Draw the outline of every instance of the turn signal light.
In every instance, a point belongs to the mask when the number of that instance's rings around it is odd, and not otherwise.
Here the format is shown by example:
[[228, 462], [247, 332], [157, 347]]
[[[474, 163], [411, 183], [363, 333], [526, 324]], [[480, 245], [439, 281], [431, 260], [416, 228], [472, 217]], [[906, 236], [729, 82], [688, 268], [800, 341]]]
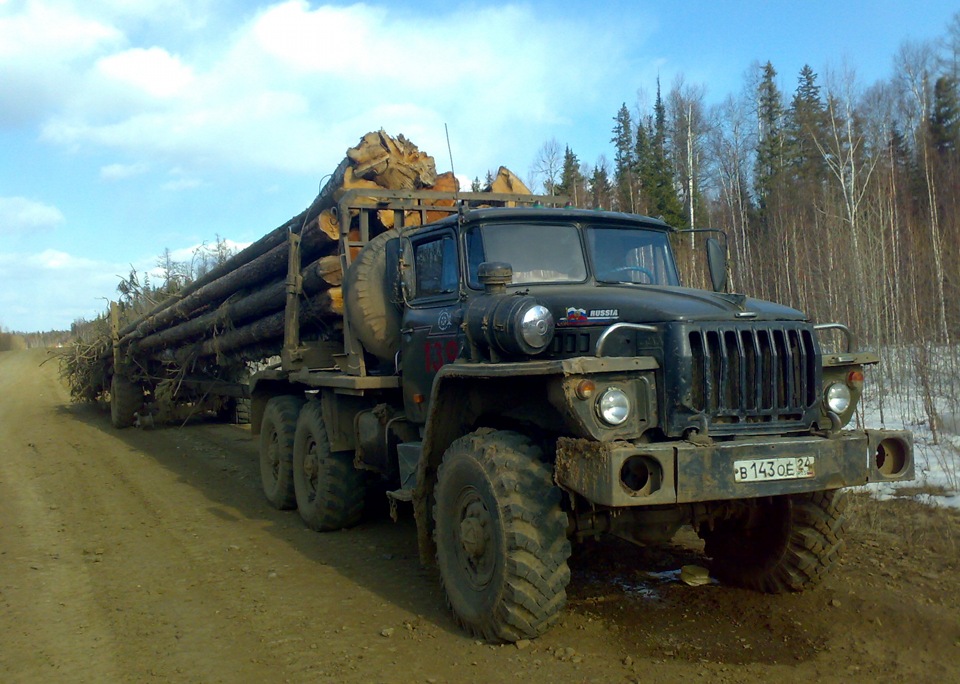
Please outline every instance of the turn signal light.
[[594, 395], [596, 388], [595, 382], [588, 379], [586, 379], [579, 382], [575, 391], [578, 398], [582, 400], [588, 399]]

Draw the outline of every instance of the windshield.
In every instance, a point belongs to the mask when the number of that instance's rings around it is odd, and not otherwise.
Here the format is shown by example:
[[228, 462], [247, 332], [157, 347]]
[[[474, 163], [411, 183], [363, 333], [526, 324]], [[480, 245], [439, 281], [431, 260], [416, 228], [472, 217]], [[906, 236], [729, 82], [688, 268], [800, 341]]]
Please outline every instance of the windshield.
[[[466, 247], [470, 287], [479, 288], [478, 266], [485, 261], [509, 263], [513, 271], [513, 284], [584, 282], [588, 274], [580, 230], [573, 224], [546, 224], [490, 223], [468, 227], [466, 234]], [[678, 285], [679, 281], [666, 232], [627, 227], [588, 226], [584, 230], [594, 276], [600, 282], [666, 285]]]
[[666, 285], [680, 285], [667, 234], [660, 231], [590, 226], [587, 230], [587, 240], [593, 263], [595, 278], [600, 282]]
[[466, 236], [470, 283], [472, 287], [480, 287], [477, 275], [479, 265], [485, 261], [509, 263], [513, 268], [513, 284], [534, 283], [560, 283], [581, 282], [586, 279], [586, 269], [582, 246], [577, 228], [571, 224], [535, 224], [529, 225], [510, 223], [506, 224], [486, 224], [469, 227]]

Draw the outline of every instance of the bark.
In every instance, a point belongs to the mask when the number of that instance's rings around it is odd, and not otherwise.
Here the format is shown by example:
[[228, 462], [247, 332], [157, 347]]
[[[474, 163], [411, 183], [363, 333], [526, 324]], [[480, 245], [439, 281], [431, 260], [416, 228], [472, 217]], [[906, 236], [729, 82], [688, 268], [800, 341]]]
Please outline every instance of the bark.
[[[230, 353], [235, 350], [255, 345], [266, 347], [272, 339], [278, 341], [277, 350], [282, 344], [285, 311], [281, 310], [243, 326], [226, 331], [212, 338], [181, 349], [177, 354], [178, 359], [184, 366], [193, 358]], [[300, 318], [301, 326], [315, 325], [328, 322], [332, 329], [339, 320], [341, 316], [333, 310], [335, 306], [331, 298], [331, 292], [322, 292], [303, 301]]]
[[[285, 243], [276, 246], [265, 254], [199, 289], [154, 316], [143, 320], [135, 332], [136, 337], [143, 338], [153, 331], [168, 327], [180, 320], [188, 320], [199, 312], [217, 305], [225, 299], [239, 291], [284, 275], [287, 269], [288, 247]], [[304, 260], [336, 249], [336, 243], [332, 242], [327, 235], [312, 223], [306, 228], [302, 237], [300, 248]]]
[[[232, 293], [222, 291], [250, 285], [241, 279], [220, 282], [256, 262], [261, 265], [244, 272], [255, 274], [259, 282], [270, 278], [273, 271], [263, 271], [261, 260], [279, 249], [285, 253], [288, 232], [307, 234], [306, 228], [325, 211], [334, 207], [344, 186], [401, 189], [414, 189], [432, 186], [436, 180], [436, 172], [433, 158], [423, 153], [401, 134], [395, 139], [381, 131], [366, 134], [355, 148], [351, 148], [308, 208], [188, 286], [183, 291], [159, 304], [148, 313], [124, 327], [120, 332], [122, 344], [141, 338], [179, 318], [184, 318]], [[339, 230], [331, 211], [320, 223], [323, 230], [331, 232], [330, 239], [338, 240]]]
[[[183, 341], [217, 334], [221, 331], [256, 318], [261, 318], [284, 308], [286, 301], [286, 278], [276, 281], [263, 288], [240, 297], [233, 301], [227, 300], [221, 307], [173, 327], [162, 330], [133, 343], [132, 352], [136, 354], [170, 347]], [[307, 298], [342, 283], [342, 275], [338, 256], [324, 256], [307, 266], [301, 273], [303, 293]], [[340, 315], [339, 309], [330, 313]]]
[[293, 232], [298, 233], [325, 209], [335, 205], [334, 193], [339, 187], [348, 165], [348, 160], [344, 159], [308, 208], [273, 230], [202, 277], [191, 283], [176, 295], [160, 303], [145, 315], [125, 326], [120, 332], [122, 342], [127, 342], [135, 331], [140, 331], [137, 336], [142, 336], [144, 330], [151, 330], [156, 328], [143, 325], [148, 321], [156, 318], [164, 311], [208, 285], [265, 255], [280, 246], [285, 245], [288, 233]]

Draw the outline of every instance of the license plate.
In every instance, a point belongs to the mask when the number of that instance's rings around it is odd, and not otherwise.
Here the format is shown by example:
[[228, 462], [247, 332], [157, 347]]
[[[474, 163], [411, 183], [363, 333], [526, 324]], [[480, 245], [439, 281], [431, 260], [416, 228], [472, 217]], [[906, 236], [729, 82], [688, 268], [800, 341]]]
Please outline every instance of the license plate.
[[798, 457], [763, 459], [742, 460], [734, 462], [734, 474], [735, 482], [750, 482], [813, 478], [815, 474], [815, 458], [811, 456]]

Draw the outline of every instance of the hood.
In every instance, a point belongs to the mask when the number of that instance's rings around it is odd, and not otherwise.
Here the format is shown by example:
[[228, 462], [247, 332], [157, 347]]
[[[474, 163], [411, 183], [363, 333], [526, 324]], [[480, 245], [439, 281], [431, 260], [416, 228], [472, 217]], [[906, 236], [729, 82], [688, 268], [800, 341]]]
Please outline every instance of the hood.
[[651, 324], [680, 321], [802, 321], [808, 318], [798, 310], [778, 304], [736, 294], [716, 293], [691, 288], [637, 285], [574, 285], [530, 287], [528, 293], [550, 309], [559, 327], [610, 324], [617, 322], [646, 323]]

